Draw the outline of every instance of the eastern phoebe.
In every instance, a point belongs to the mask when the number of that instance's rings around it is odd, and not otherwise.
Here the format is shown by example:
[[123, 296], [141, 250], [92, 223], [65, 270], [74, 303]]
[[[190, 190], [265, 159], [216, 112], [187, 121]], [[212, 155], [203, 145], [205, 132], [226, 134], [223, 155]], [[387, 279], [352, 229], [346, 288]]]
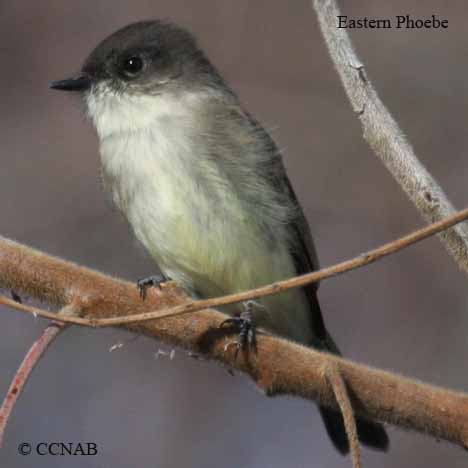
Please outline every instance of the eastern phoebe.
[[[172, 278], [193, 296], [205, 298], [239, 292], [311, 271], [318, 267], [317, 257], [307, 222], [286, 174], [278, 148], [265, 130], [241, 105], [236, 95], [206, 57], [191, 34], [178, 26], [158, 20], [135, 23], [117, 31], [98, 45], [85, 62], [80, 75], [51, 83], [53, 89], [82, 92], [99, 137], [103, 185], [115, 204], [131, 225], [135, 234], [157, 263], [164, 276]], [[242, 344], [252, 334], [251, 322], [280, 335], [324, 351], [339, 354], [339, 350], [326, 330], [317, 298], [317, 285], [313, 285], [262, 298], [239, 317]], [[343, 454], [349, 450], [341, 414], [326, 408], [319, 408], [327, 430], [336, 448]], [[388, 448], [388, 437], [381, 424], [359, 419], [357, 424], [360, 441], [372, 447], [383, 450]], [[233, 317], [240, 310], [238, 306], [226, 309]]]

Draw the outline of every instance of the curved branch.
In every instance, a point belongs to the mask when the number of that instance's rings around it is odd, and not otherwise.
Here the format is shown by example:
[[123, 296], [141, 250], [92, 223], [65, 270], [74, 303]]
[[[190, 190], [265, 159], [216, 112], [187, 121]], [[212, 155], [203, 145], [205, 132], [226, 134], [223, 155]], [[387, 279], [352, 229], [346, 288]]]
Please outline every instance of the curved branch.
[[35, 367], [42, 356], [51, 344], [57, 337], [68, 325], [56, 321], [50, 323], [44, 331], [40, 338], [35, 341], [24, 358], [14, 376], [6, 395], [0, 408], [0, 447], [2, 446], [6, 427], [12, 411], [32, 371]]
[[[327, 47], [353, 109], [358, 115], [363, 128], [364, 138], [375, 153], [382, 161], [418, 209], [429, 222], [434, 222], [454, 213], [455, 209], [440, 186], [418, 159], [413, 149], [400, 128], [380, 99], [364, 70], [364, 66], [358, 57], [352, 45], [348, 34], [344, 28], [338, 28], [338, 15], [341, 14], [335, 0], [314, 0], [314, 6]], [[442, 233], [440, 237], [444, 245], [462, 270], [468, 273], [468, 225], [459, 225]]]
[[[128, 325], [127, 327], [163, 341], [192, 350], [248, 374], [267, 395], [290, 394], [317, 401], [323, 405], [338, 409], [333, 391], [323, 375], [323, 369], [337, 365], [344, 380], [355, 412], [360, 416], [382, 421], [423, 432], [468, 448], [468, 395], [438, 388], [313, 350], [276, 337], [260, 334], [257, 338], [257, 354], [241, 354], [235, 360], [233, 347], [226, 346], [231, 340], [219, 326], [226, 316], [213, 310], [198, 311], [186, 317], [176, 316]], [[135, 284], [116, 279], [53, 257], [14, 242], [0, 238], [0, 284], [21, 293], [28, 293], [39, 299], [58, 305], [76, 304], [84, 314], [99, 318], [123, 316], [170, 308], [186, 302], [186, 296], [172, 284], [161, 291], [154, 289], [149, 291], [146, 301], [141, 300]]]
[[[0, 408], [0, 447], [2, 447], [5, 430], [11, 413], [21, 393], [23, 388], [31, 373], [38, 363], [43, 354], [62, 331], [69, 326], [65, 323], [53, 320], [47, 327], [39, 339], [34, 342], [19, 367], [16, 373]], [[64, 316], [76, 315], [80, 312], [73, 303], [64, 307], [55, 316]]]

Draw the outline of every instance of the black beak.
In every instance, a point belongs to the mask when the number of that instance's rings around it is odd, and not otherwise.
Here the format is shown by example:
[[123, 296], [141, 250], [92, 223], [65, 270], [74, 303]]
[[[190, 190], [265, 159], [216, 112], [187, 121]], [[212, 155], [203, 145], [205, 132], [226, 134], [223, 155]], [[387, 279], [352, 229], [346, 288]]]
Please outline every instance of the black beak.
[[62, 80], [54, 81], [49, 84], [51, 89], [67, 91], [85, 91], [89, 89], [91, 85], [91, 78], [86, 74], [80, 74], [74, 77]]

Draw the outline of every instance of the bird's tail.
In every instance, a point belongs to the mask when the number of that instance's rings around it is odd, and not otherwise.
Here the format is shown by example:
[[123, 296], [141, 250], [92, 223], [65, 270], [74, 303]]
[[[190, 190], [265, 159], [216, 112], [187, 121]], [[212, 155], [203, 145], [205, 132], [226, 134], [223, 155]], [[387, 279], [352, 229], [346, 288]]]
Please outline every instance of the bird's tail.
[[[318, 407], [327, 432], [334, 446], [341, 454], [346, 455], [349, 451], [349, 444], [344, 425], [343, 419], [341, 413], [324, 407]], [[382, 424], [359, 418], [357, 418], [356, 423], [359, 441], [365, 445], [377, 450], [387, 451], [389, 444], [388, 436]]]
[[[343, 456], [349, 452], [349, 444], [345, 429], [343, 418], [340, 412], [324, 407], [318, 407], [327, 432], [334, 446]], [[382, 424], [357, 417], [356, 423], [358, 438], [361, 443], [374, 449], [386, 451], [389, 445], [389, 438]], [[329, 334], [326, 332], [326, 338], [323, 342], [323, 350], [337, 355], [341, 354], [337, 346]]]
[[[345, 429], [343, 418], [341, 413], [335, 410], [323, 407], [319, 407], [320, 413], [324, 423], [327, 432], [333, 444], [340, 453], [344, 455], [349, 452], [349, 444]], [[369, 447], [378, 450], [387, 451], [389, 444], [389, 439], [385, 429], [382, 424], [357, 417], [356, 422], [358, 437], [360, 442]], [[324, 335], [320, 341], [319, 345], [315, 341], [314, 346], [336, 355], [341, 355], [339, 349], [325, 328], [322, 321], [322, 328]], [[320, 311], [320, 307], [315, 296], [315, 303], [316, 310]]]

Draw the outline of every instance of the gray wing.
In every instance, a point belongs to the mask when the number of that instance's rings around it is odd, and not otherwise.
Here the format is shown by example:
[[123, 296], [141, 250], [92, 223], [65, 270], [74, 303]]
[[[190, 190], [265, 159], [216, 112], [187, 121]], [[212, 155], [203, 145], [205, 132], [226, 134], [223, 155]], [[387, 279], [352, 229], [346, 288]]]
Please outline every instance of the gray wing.
[[[227, 120], [234, 129], [224, 138], [230, 138], [236, 134], [246, 135], [243, 144], [252, 144], [256, 146], [255, 151], [262, 151], [265, 157], [258, 158], [257, 174], [272, 190], [275, 194], [279, 204], [285, 207], [292, 214], [283, 221], [288, 223], [288, 238], [290, 255], [293, 260], [296, 274], [301, 275], [316, 270], [318, 266], [317, 255], [308, 224], [287, 175], [283, 164], [281, 155], [275, 143], [266, 130], [247, 112], [234, 100], [232, 106], [226, 107], [225, 103], [221, 107], [224, 117], [229, 112], [229, 119], [219, 118], [214, 121], [223, 123], [223, 132], [226, 133], [225, 125]], [[330, 348], [334, 346], [327, 344], [328, 339], [316, 293], [318, 286], [317, 282], [303, 287], [308, 300], [310, 312], [310, 325], [314, 341], [308, 344], [318, 348]], [[241, 139], [237, 138], [234, 143], [239, 146]], [[251, 171], [251, 161], [245, 164]], [[251, 196], [258, 196], [258, 192], [253, 192]], [[240, 149], [238, 154], [243, 154]]]
[[[275, 144], [266, 131], [256, 124], [261, 135], [273, 156], [269, 172], [270, 179], [275, 188], [281, 196], [286, 198], [296, 209], [295, 215], [290, 222], [290, 227], [294, 237], [291, 241], [291, 255], [294, 260], [297, 274], [304, 274], [318, 268], [318, 262], [315, 248], [308, 224], [287, 175], [280, 155]], [[325, 328], [317, 296], [318, 283], [314, 283], [303, 288], [307, 296], [310, 310], [311, 325], [314, 337], [310, 345], [335, 354], [340, 355], [340, 351]], [[336, 448], [344, 455], [349, 451], [349, 445], [342, 417], [339, 412], [323, 407], [319, 407], [327, 432]], [[381, 450], [387, 450], [389, 443], [388, 435], [380, 423], [364, 420], [358, 418], [356, 422], [359, 440], [365, 444]]]
[[[301, 275], [313, 271], [319, 268], [319, 264], [315, 247], [311, 234], [309, 226], [288, 177], [279, 153], [276, 157], [276, 170], [278, 174], [278, 188], [283, 191], [292, 201], [297, 208], [297, 213], [290, 223], [293, 233], [293, 239], [291, 253], [296, 269], [296, 274]], [[319, 303], [317, 297], [317, 290], [320, 283], [313, 283], [302, 288], [306, 294], [310, 306], [311, 320], [311, 325], [315, 336], [322, 342], [328, 341], [328, 335], [326, 331]]]
[[[249, 115], [249, 118], [264, 141], [268, 152], [273, 155], [271, 161], [270, 174], [270, 178], [275, 187], [283, 197], [290, 201], [292, 205], [296, 207], [296, 211], [295, 216], [288, 222], [292, 232], [292, 236], [290, 250], [295, 266], [297, 275], [301, 275], [315, 270], [319, 268], [318, 258], [308, 223], [291, 184], [282, 161], [282, 157], [275, 143], [266, 130], [260, 125]], [[303, 288], [309, 302], [310, 310], [311, 326], [315, 336], [320, 342], [313, 345], [318, 346], [321, 342], [326, 348], [332, 347], [337, 349], [336, 346], [330, 344], [317, 297], [318, 283], [313, 283]]]

